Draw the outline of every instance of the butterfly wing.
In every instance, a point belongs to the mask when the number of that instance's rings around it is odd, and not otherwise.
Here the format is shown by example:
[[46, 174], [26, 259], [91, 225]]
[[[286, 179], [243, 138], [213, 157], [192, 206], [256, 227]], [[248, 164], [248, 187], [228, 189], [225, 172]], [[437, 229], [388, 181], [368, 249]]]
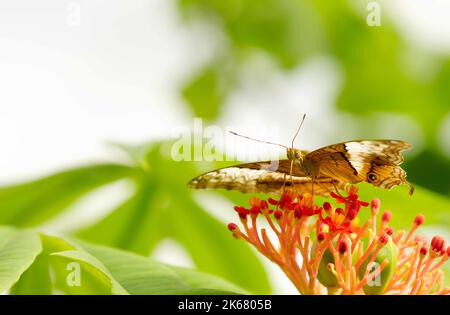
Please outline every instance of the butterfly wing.
[[411, 148], [410, 144], [402, 141], [394, 140], [362, 140], [360, 141], [353, 141], [331, 145], [314, 151], [306, 155], [306, 159], [316, 168], [316, 173], [324, 176], [328, 176], [346, 183], [355, 183], [364, 181], [372, 184], [375, 186], [389, 189], [397, 185], [404, 183], [410, 185], [410, 194], [412, 194], [413, 188], [411, 184], [406, 181], [406, 172], [399, 166], [403, 161], [403, 157], [401, 151]]
[[[279, 194], [283, 191], [283, 183], [286, 190], [292, 188], [301, 193], [312, 192], [312, 182], [311, 178], [307, 176], [297, 166], [293, 166], [291, 179], [290, 173], [291, 165], [291, 160], [276, 160], [274, 161], [268, 161], [242, 164], [224, 168], [209, 172], [195, 178], [187, 185], [191, 188], [198, 189], [207, 189], [205, 188], [218, 189], [237, 190], [246, 193], [268, 193]], [[342, 183], [335, 179], [323, 176], [315, 179], [314, 184], [314, 193], [320, 195], [324, 195], [336, 188], [342, 188]]]

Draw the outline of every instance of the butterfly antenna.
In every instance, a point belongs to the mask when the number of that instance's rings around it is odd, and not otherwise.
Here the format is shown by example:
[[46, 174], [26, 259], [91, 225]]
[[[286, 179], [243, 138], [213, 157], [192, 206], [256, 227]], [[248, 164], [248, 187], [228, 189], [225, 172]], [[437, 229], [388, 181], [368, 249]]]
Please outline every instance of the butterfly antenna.
[[294, 142], [299, 133], [304, 122], [306, 117], [306, 114], [304, 114], [302, 118], [302, 120], [292, 140], [291, 146], [293, 149], [294, 145]]
[[289, 148], [285, 146], [280, 144], [267, 141], [260, 140], [246, 136], [242, 135], [232, 131], [228, 131], [232, 134], [236, 136], [242, 137], [247, 139], [263, 143], [275, 145], [288, 149]]

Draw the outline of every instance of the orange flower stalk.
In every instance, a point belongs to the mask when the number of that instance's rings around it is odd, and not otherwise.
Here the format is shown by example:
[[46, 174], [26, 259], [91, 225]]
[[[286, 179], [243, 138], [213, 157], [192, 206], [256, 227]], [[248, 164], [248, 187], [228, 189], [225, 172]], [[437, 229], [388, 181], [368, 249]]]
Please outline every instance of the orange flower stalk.
[[[429, 245], [425, 238], [414, 235], [418, 227], [423, 224], [425, 218], [422, 214], [416, 217], [409, 232], [401, 231], [395, 232], [389, 225], [392, 215], [389, 211], [379, 214], [380, 204], [379, 199], [373, 199], [370, 203], [371, 217], [360, 225], [358, 215], [362, 207], [368, 207], [369, 203], [359, 200], [356, 186], [350, 186], [346, 192], [347, 196], [330, 193], [339, 208], [326, 201], [322, 206], [313, 205], [310, 194], [301, 195], [288, 190], [277, 200], [270, 198], [264, 200], [254, 197], [250, 199], [250, 208], [237, 206], [233, 209], [238, 213], [243, 229], [231, 222], [228, 227], [235, 237], [247, 241], [266, 257], [279, 266], [296, 287], [301, 294], [450, 294], [450, 287], [443, 288], [443, 272], [440, 268], [450, 257], [450, 246], [446, 248], [444, 239], [436, 235]], [[267, 227], [260, 227], [262, 219], [267, 223]]]

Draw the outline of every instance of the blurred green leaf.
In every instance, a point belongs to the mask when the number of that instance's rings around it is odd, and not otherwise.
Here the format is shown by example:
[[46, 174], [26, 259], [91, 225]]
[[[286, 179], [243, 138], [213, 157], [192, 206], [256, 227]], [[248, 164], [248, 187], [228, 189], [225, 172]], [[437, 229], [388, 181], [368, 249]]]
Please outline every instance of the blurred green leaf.
[[[368, 184], [361, 184], [359, 192], [361, 199], [370, 201], [373, 198], [379, 198], [381, 201], [381, 211], [388, 209], [393, 213], [391, 223], [394, 228], [409, 228], [417, 214], [421, 213], [426, 216], [424, 227], [428, 225], [439, 226], [447, 230], [450, 225], [450, 218], [448, 214], [450, 207], [450, 199], [419, 186], [415, 185], [415, 190], [413, 196], [408, 196], [408, 187], [404, 186], [396, 187], [391, 190], [387, 190], [374, 187]], [[368, 208], [362, 208], [361, 215], [367, 218], [370, 214]]]
[[66, 171], [41, 179], [32, 182], [10, 187], [0, 188], [0, 223], [13, 225], [21, 227], [31, 226], [35, 226], [46, 221], [65, 209], [76, 201], [85, 194], [97, 187], [131, 175], [134, 169], [126, 166], [113, 164], [109, 165], [103, 165], [94, 165]]
[[[262, 0], [258, 1], [238, 0], [225, 1], [217, 0], [179, 0], [183, 15], [190, 17], [207, 19], [223, 28], [230, 41], [231, 48], [228, 53], [234, 58], [238, 59], [236, 65], [246, 52], [250, 53], [256, 48], [269, 53], [284, 68], [290, 69], [306, 57], [317, 51], [323, 44], [323, 39], [318, 22], [317, 15], [308, 1], [287, 0]], [[303, 37], [298, 36], [301, 31]]]
[[228, 88], [225, 81], [225, 77], [219, 73], [219, 67], [215, 67], [207, 67], [203, 69], [188, 83], [184, 87], [182, 91], [183, 97], [188, 104], [190, 104], [196, 117], [202, 117], [203, 119], [210, 120], [216, 118], [220, 110], [220, 105], [224, 102], [224, 98]]
[[[254, 252], [243, 242], [236, 242], [227, 229], [225, 224], [212, 217], [194, 201], [192, 193], [186, 186], [187, 182], [199, 173], [193, 162], [175, 162], [168, 154], [171, 144], [166, 142], [165, 146], [155, 145], [146, 153], [143, 171], [145, 172], [137, 182], [138, 188], [136, 194], [104, 219], [90, 227], [79, 231], [78, 236], [89, 241], [116, 247], [142, 254], [147, 255], [151, 252], [159, 240], [166, 238], [173, 238], [182, 244], [189, 253], [199, 270], [214, 274], [235, 283], [251, 292], [264, 293], [270, 292], [269, 283], [264, 268]], [[104, 231], [114, 231], [114, 235], [106, 236]]]
[[22, 274], [34, 261], [41, 251], [42, 247], [38, 236], [34, 233], [30, 231], [19, 231], [13, 228], [0, 226], [0, 292], [7, 290], [16, 282], [17, 282]]
[[[30, 231], [22, 231], [2, 226], [0, 230], [0, 290], [5, 291], [20, 277], [20, 279], [11, 290], [11, 294], [51, 294], [56, 290], [69, 294], [227, 294], [246, 293], [243, 290], [217, 277], [196, 271], [162, 264], [145, 257], [119, 250], [74, 240], [66, 240], [60, 237], [41, 235], [40, 239], [38, 234]], [[70, 283], [71, 273], [76, 272], [74, 267], [78, 267], [79, 283]], [[38, 258], [32, 261], [34, 257], [39, 254]], [[50, 269], [53, 276], [50, 278]]]
[[[81, 229], [77, 234], [81, 238], [105, 245], [121, 248], [141, 254], [148, 255], [158, 242], [164, 235], [161, 230], [160, 224], [162, 220], [166, 220], [162, 216], [160, 199], [157, 194], [158, 190], [155, 186], [155, 180], [146, 180], [142, 179], [139, 183], [135, 194], [121, 205], [105, 218], [92, 226]], [[104, 233], [104, 231], [114, 231], [110, 233]]]
[[[98, 259], [78, 247], [77, 249], [73, 250], [52, 253], [51, 265], [55, 271], [57, 287], [66, 293], [71, 294], [127, 294], [127, 292], [113, 276], [109, 272]], [[80, 285], [70, 285], [68, 282], [68, 278], [71, 271], [72, 270], [67, 268], [74, 262], [79, 264]]]
[[417, 179], [417, 183], [428, 188], [440, 193], [447, 197], [450, 196], [450, 159], [436, 150], [426, 149], [413, 159], [407, 162], [406, 167], [411, 178]]
[[114, 278], [117, 279], [130, 294], [204, 294], [204, 292], [222, 294], [233, 292], [240, 293], [244, 293], [243, 290], [219, 278], [196, 271], [190, 270], [185, 268], [173, 267], [159, 263], [145, 257], [115, 249], [84, 243], [81, 245], [102, 262], [111, 273]]
[[[44, 248], [39, 260], [35, 260], [31, 267], [27, 269], [12, 290], [11, 294], [50, 294], [56, 289], [68, 294], [225, 294], [246, 293], [243, 290], [219, 278], [196, 271], [162, 264], [145, 257], [119, 250], [78, 241], [74, 240], [68, 240], [58, 237], [42, 235], [42, 241]], [[80, 280], [79, 285], [69, 284], [68, 278], [73, 270], [69, 266], [78, 263]], [[0, 231], [0, 235], [4, 236], [15, 230], [3, 228]], [[28, 232], [16, 232], [14, 233], [32, 235], [36, 240], [40, 240], [36, 233]], [[49, 268], [51, 268], [54, 280], [50, 282]], [[23, 247], [20, 241], [16, 246], [18, 251]], [[2, 250], [1, 254], [9, 255], [7, 251]], [[37, 280], [45, 280], [44, 284], [37, 282]], [[43, 271], [45, 276], [40, 275]], [[18, 263], [14, 265], [22, 265]]]

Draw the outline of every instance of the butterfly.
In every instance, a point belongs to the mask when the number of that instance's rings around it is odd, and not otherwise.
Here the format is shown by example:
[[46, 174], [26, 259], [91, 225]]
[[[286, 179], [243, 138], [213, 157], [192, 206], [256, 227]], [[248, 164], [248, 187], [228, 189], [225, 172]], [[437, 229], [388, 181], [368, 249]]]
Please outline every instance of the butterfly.
[[299, 193], [311, 192], [318, 195], [325, 195], [334, 190], [342, 189], [347, 184], [353, 184], [361, 182], [366, 182], [378, 187], [388, 189], [404, 183], [410, 187], [409, 194], [413, 194], [414, 186], [406, 180], [406, 173], [399, 165], [404, 161], [401, 151], [406, 150], [412, 147], [409, 143], [398, 140], [356, 140], [331, 145], [309, 152], [293, 148], [287, 148], [287, 159], [241, 164], [208, 172], [193, 179], [189, 182], [188, 186], [195, 189], [202, 189], [206, 188], [236, 190], [246, 193], [267, 193], [280, 194], [287, 188], [292, 188]]

